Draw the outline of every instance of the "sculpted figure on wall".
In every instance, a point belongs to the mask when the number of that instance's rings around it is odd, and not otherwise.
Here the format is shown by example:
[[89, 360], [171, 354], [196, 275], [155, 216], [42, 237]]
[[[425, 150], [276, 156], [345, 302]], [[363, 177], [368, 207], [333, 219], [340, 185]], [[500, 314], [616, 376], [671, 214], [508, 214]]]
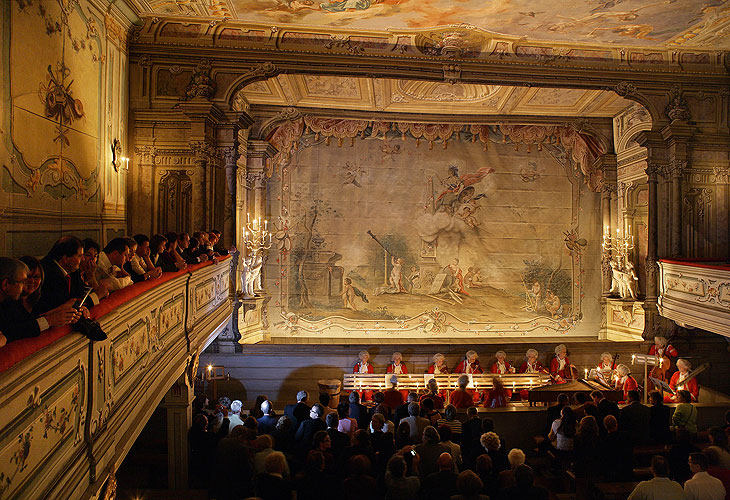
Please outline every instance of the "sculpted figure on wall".
[[252, 298], [256, 297], [256, 292], [262, 291], [261, 274], [264, 260], [262, 254], [258, 252], [243, 258], [243, 271], [241, 275], [242, 287], [244, 295], [244, 298]]
[[610, 293], [618, 295], [621, 299], [628, 299], [635, 300], [637, 297], [638, 283], [638, 278], [633, 265], [627, 258], [623, 264], [615, 259], [611, 259], [609, 262], [611, 269], [612, 277]]

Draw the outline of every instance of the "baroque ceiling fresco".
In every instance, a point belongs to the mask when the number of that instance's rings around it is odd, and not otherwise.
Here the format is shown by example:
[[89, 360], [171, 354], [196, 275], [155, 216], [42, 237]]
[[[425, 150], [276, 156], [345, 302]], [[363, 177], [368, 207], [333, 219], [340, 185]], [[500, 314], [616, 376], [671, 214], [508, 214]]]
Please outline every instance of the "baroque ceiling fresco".
[[528, 88], [507, 86], [458, 83], [430, 82], [425, 81], [343, 77], [316, 75], [279, 75], [274, 78], [249, 85], [241, 91], [250, 104], [258, 105], [293, 106], [302, 108], [335, 107], [342, 109], [407, 113], [498, 115], [505, 114], [527, 116], [551, 115], [555, 116], [612, 117], [632, 104], [613, 92], [596, 90], [545, 88]]
[[548, 0], [279, 0], [128, 0], [143, 15], [156, 15], [176, 17], [204, 17], [232, 19], [247, 23], [283, 24], [356, 30], [421, 29], [439, 26], [467, 25], [502, 34], [528, 37], [532, 40], [567, 41], [578, 43], [642, 46], [665, 46], [730, 48], [730, 2], [726, 0], [581, 0], [558, 2]]

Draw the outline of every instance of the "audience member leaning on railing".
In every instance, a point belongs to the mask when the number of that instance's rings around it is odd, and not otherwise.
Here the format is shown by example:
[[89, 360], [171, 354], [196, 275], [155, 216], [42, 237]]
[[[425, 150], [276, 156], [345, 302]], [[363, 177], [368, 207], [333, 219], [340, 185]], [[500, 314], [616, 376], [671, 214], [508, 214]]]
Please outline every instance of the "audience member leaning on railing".
[[187, 268], [188, 263], [193, 264], [215, 259], [221, 255], [213, 249], [221, 234], [215, 230], [210, 232], [197, 232], [198, 238], [191, 238], [185, 233], [179, 234], [171, 232], [164, 236], [156, 234], [150, 238], [139, 233], [132, 238], [120, 237], [111, 239], [103, 249], [92, 239], [81, 240], [74, 236], [62, 236], [41, 261], [28, 255], [17, 259], [0, 256], [0, 347], [12, 341], [39, 336], [43, 332], [54, 326], [75, 325], [74, 330], [82, 332], [92, 340], [102, 340], [107, 337], [99, 327], [94, 329], [89, 309], [110, 294], [134, 283], [160, 278], [163, 272], [175, 272]]

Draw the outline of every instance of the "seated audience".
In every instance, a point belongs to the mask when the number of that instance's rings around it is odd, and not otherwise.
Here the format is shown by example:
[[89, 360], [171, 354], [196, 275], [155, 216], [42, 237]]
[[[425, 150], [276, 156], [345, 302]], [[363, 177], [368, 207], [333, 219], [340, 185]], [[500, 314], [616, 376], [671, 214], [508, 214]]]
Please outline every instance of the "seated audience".
[[587, 394], [583, 392], [576, 392], [573, 397], [575, 404], [574, 412], [576, 416], [576, 420], [579, 421], [584, 417], [590, 415], [594, 417], [597, 421], [598, 415], [598, 411], [595, 405], [589, 398]]
[[501, 499], [508, 500], [548, 500], [549, 496], [547, 490], [541, 487], [534, 485], [534, 473], [531, 467], [524, 464], [517, 467], [514, 472], [515, 480], [515, 486], [508, 488], [502, 492]]
[[275, 428], [278, 421], [277, 417], [273, 415], [272, 403], [267, 399], [261, 403], [260, 407], [262, 414], [257, 420], [257, 425], [259, 434], [270, 434]]
[[491, 499], [497, 499], [499, 494], [500, 488], [498, 478], [493, 472], [491, 458], [486, 454], [481, 454], [476, 459], [474, 469], [484, 485], [483, 488], [482, 493], [486, 495]]
[[303, 390], [302, 390], [297, 393], [297, 404], [290, 404], [285, 407], [284, 413], [292, 422], [295, 433], [302, 421], [309, 419], [311, 407], [307, 404], [308, 396], [308, 392]]
[[480, 441], [482, 446], [491, 460], [492, 466], [493, 474], [497, 475], [503, 471], [509, 469], [509, 462], [506, 453], [500, 449], [502, 446], [498, 435], [494, 432], [487, 432], [482, 435]]
[[437, 422], [441, 419], [440, 413], [434, 409], [434, 404], [433, 400], [429, 398], [424, 400], [421, 404], [421, 414], [420, 416], [428, 420], [430, 425], [435, 426]]
[[438, 470], [428, 475], [422, 480], [421, 497], [424, 500], [447, 500], [453, 495], [456, 490], [457, 475], [452, 457], [449, 453], [442, 453], [438, 458], [437, 462]]
[[683, 390], [679, 390], [677, 396], [678, 404], [672, 416], [672, 426], [675, 428], [685, 428], [690, 434], [697, 434], [697, 410], [691, 402], [691, 395], [689, 391]]
[[411, 438], [411, 428], [409, 422], [402, 420], [398, 426], [395, 436], [395, 445], [397, 449], [401, 449], [407, 446], [415, 445], [415, 440]]
[[275, 450], [282, 452], [288, 455], [294, 452], [295, 446], [294, 429], [292, 421], [289, 417], [283, 416], [278, 419], [275, 429], [271, 433], [271, 435], [274, 440], [274, 446]]
[[[82, 241], [83, 247], [83, 258], [79, 266], [79, 271], [84, 282], [88, 286], [92, 287], [97, 297], [101, 299], [108, 295], [108, 290], [105, 284], [97, 280], [96, 271], [99, 254], [101, 253], [100, 245], [91, 238], [87, 238]], [[94, 301], [94, 304], [99, 303]]]
[[549, 406], [547, 410], [547, 427], [545, 433], [546, 436], [552, 427], [553, 422], [558, 419], [561, 418], [562, 410], [564, 407], [569, 405], [569, 397], [567, 393], [563, 393], [558, 394], [556, 405]]
[[228, 416], [230, 424], [229, 425], [229, 435], [233, 428], [238, 426], [243, 425], [244, 421], [241, 419], [241, 415], [242, 403], [240, 400], [235, 400], [231, 402], [230, 408], [230, 412]]
[[722, 428], [718, 427], [711, 427], [708, 431], [708, 435], [711, 445], [704, 450], [714, 450], [717, 455], [720, 467], [730, 470], [730, 454], [728, 451], [728, 438]]
[[375, 462], [375, 454], [370, 442], [369, 434], [364, 429], [360, 429], [355, 432], [353, 440], [353, 444], [345, 449], [342, 460], [344, 464], [357, 456], [363, 456], [367, 462], [367, 473], [372, 474], [372, 467]]
[[[212, 478], [210, 485], [211, 496], [215, 498], [229, 500], [253, 495], [252, 472], [253, 468], [251, 457], [253, 451], [249, 446], [245, 429], [241, 426], [237, 426], [228, 436], [220, 439], [217, 444], [214, 455], [195, 458], [211, 462]], [[199, 479], [191, 475], [191, 486], [195, 485]], [[199, 414], [196, 418], [203, 416]]]
[[256, 496], [264, 500], [288, 500], [292, 498], [292, 486], [290, 482], [283, 477], [284, 472], [286, 465], [286, 458], [282, 453], [275, 451], [267, 456], [264, 463], [265, 467], [265, 473], [257, 476], [255, 483], [255, 488]]
[[331, 452], [335, 458], [339, 458], [344, 451], [345, 448], [349, 446], [351, 441], [350, 436], [338, 430], [339, 424], [339, 418], [337, 413], [331, 413], [326, 416], [325, 420], [327, 427], [326, 432], [330, 438], [331, 442]]
[[[377, 483], [375, 479], [372, 475], [372, 461], [367, 455], [358, 454], [350, 457], [346, 463], [347, 476], [342, 483], [342, 489], [343, 493], [341, 500], [371, 500], [373, 492], [377, 491]], [[363, 436], [366, 440], [368, 435], [363, 429], [359, 429], [356, 433], [355, 439], [357, 440], [359, 436]]]
[[457, 494], [452, 496], [450, 500], [490, 500], [487, 496], [481, 493], [484, 485], [481, 480], [473, 471], [467, 470], [458, 475], [456, 482], [456, 488]]
[[298, 474], [295, 482], [296, 486], [296, 495], [297, 500], [334, 500], [336, 497], [336, 492], [334, 488], [330, 488], [327, 486], [333, 482], [333, 477], [324, 472], [325, 462], [324, 455], [320, 452], [314, 450], [308, 454], [303, 472]]
[[599, 432], [597, 423], [594, 417], [589, 415], [582, 418], [579, 424], [574, 441], [574, 469], [576, 476], [584, 478], [593, 478], [598, 476], [602, 469], [603, 461], [601, 455], [601, 448], [599, 440]]
[[323, 413], [321, 418], [325, 421], [327, 416], [332, 413], [337, 414], [337, 410], [329, 406], [331, 398], [329, 394], [323, 393], [319, 393], [319, 402], [323, 409]]
[[349, 417], [354, 419], [357, 423], [357, 428], [362, 429], [368, 428], [369, 422], [369, 415], [366, 407], [360, 403], [360, 396], [358, 392], [354, 391], [350, 393], [348, 400], [349, 402]]
[[448, 404], [444, 410], [444, 418], [440, 418], [436, 423], [437, 428], [439, 428], [443, 425], [448, 425], [452, 432], [452, 439], [455, 443], [459, 443], [461, 440], [462, 429], [463, 427], [461, 421], [457, 418], [458, 414], [455, 406]]
[[669, 465], [670, 477], [679, 483], [683, 483], [693, 475], [689, 467], [688, 460], [690, 454], [701, 451], [693, 444], [693, 436], [690, 432], [683, 428], [677, 428], [674, 432], [674, 441], [670, 448], [667, 458]]
[[128, 273], [123, 270], [124, 265], [127, 260], [129, 249], [129, 245], [125, 238], [113, 238], [105, 247], [98, 257], [96, 270], [95, 272], [96, 280], [103, 283], [110, 292], [114, 292], [132, 284], [132, 280]]
[[647, 443], [650, 433], [650, 424], [651, 412], [649, 408], [640, 402], [640, 396], [638, 390], [629, 390], [627, 393], [627, 405], [620, 410], [620, 417], [619, 422], [620, 426], [628, 435], [634, 445], [639, 445]]
[[472, 406], [467, 409], [467, 419], [462, 426], [462, 432], [460, 441], [463, 459], [468, 467], [472, 467], [475, 463], [476, 458], [483, 453], [483, 450], [480, 441], [482, 433], [482, 422], [479, 418], [477, 408]]
[[410, 428], [410, 438], [416, 443], [420, 443], [423, 435], [423, 431], [429, 424], [429, 420], [426, 419], [419, 416], [420, 408], [418, 403], [409, 403], [408, 410], [409, 416], [401, 420], [401, 422], [407, 422]]
[[519, 466], [525, 463], [526, 458], [524, 452], [517, 448], [513, 448], [507, 455], [510, 468], [499, 472], [498, 476], [499, 488], [502, 489], [510, 488], [516, 484], [514, 473], [514, 470]]
[[460, 445], [453, 442], [452, 439], [452, 432], [449, 426], [444, 424], [438, 428], [438, 431], [442, 445], [446, 446], [450, 449], [450, 453], [453, 458], [453, 461], [457, 468], [456, 471], [463, 466], [463, 460]]
[[[273, 440], [271, 436], [265, 434], [257, 437], [254, 442], [255, 450], [255, 454], [253, 458], [254, 470], [253, 477], [266, 473], [265, 464], [265, 460], [270, 454], [275, 452], [273, 445]], [[284, 462], [284, 469], [282, 475], [284, 479], [290, 479], [291, 475], [289, 466], [286, 460]]]
[[[356, 419], [350, 417], [350, 403], [345, 402], [338, 403], [337, 412], [339, 420], [338, 425], [338, 430], [348, 435], [351, 440], [358, 427], [358, 423]], [[351, 394], [357, 394], [356, 392]]]
[[326, 430], [326, 424], [321, 418], [323, 411], [322, 407], [319, 403], [315, 403], [310, 410], [309, 419], [302, 422], [296, 432], [295, 437], [299, 444], [301, 450], [305, 452], [312, 448], [312, 440], [316, 432]]
[[596, 390], [590, 393], [591, 398], [596, 406], [598, 413], [597, 422], [599, 425], [599, 430], [601, 434], [605, 434], [606, 430], [603, 426], [606, 416], [611, 415], [615, 417], [618, 422], [619, 418], [619, 409], [617, 404], [613, 401], [606, 399], [602, 392], [598, 390]]
[[196, 238], [195, 245], [191, 247], [191, 240], [190, 235], [186, 232], [182, 232], [178, 234], [177, 246], [176, 250], [187, 264], [195, 264], [207, 261], [208, 259], [207, 255], [200, 252], [197, 250], [198, 243]]
[[561, 418], [557, 419], [552, 423], [551, 430], [548, 436], [553, 445], [558, 452], [571, 452], [573, 448], [576, 431], [576, 423], [574, 413], [571, 407], [566, 405], [562, 409], [561, 414]]
[[398, 381], [398, 375], [392, 374], [389, 379], [390, 387], [383, 392], [384, 398], [383, 404], [387, 406], [392, 410], [396, 409], [404, 403], [404, 399], [403, 395], [401, 391], [397, 389]]
[[397, 429], [397, 427], [402, 419], [409, 416], [408, 407], [411, 403], [418, 402], [419, 400], [418, 394], [414, 392], [410, 392], [406, 398], [406, 402], [398, 407], [395, 411], [393, 417], [393, 421]]
[[167, 244], [167, 238], [160, 234], [155, 234], [150, 238], [149, 243], [150, 253], [149, 257], [151, 264], [159, 268], [164, 272], [173, 272], [178, 270], [175, 266], [169, 267], [165, 267], [165, 263], [163, 262], [162, 255], [165, 251]]
[[140, 234], [136, 234], [133, 238], [137, 244], [137, 248], [134, 255], [130, 260], [130, 265], [126, 270], [131, 274], [141, 275], [143, 280], [156, 279], [162, 275], [162, 271], [161, 267], [155, 267], [151, 259], [151, 244], [150, 240], [146, 235]]
[[437, 430], [432, 426], [429, 425], [424, 429], [422, 437], [422, 444], [416, 445], [415, 450], [420, 458], [419, 465], [420, 476], [424, 478], [430, 474], [438, 470], [437, 462], [439, 456], [443, 453], [450, 453], [452, 449], [440, 443], [440, 437]]
[[502, 408], [508, 406], [509, 398], [507, 390], [505, 390], [501, 377], [497, 376], [492, 379], [493, 386], [489, 391], [482, 406], [486, 408]]
[[214, 462], [211, 458], [215, 456], [218, 441], [227, 436], [228, 432], [229, 421], [226, 414], [223, 419], [222, 424], [217, 432], [209, 431], [209, 423], [207, 417], [203, 414], [199, 414], [193, 419], [191, 428], [188, 434], [188, 441], [190, 456], [190, 469], [191, 485], [197, 489], [207, 489], [210, 483]]
[[730, 469], [721, 467], [719, 457], [717, 451], [714, 447], [709, 447], [702, 451], [706, 455], [708, 462], [708, 466], [707, 471], [711, 476], [720, 480], [724, 486], [726, 494], [725, 496], [725, 500], [730, 500]]
[[632, 445], [626, 434], [618, 429], [618, 420], [612, 415], [607, 415], [604, 419], [604, 427], [607, 431], [601, 438], [601, 454], [604, 463], [615, 464], [611, 467], [604, 467], [603, 472], [605, 480], [611, 482], [623, 482], [631, 480], [633, 473], [633, 450]]
[[394, 428], [394, 424], [389, 419], [390, 408], [383, 404], [379, 404], [375, 406], [372, 413], [371, 420], [368, 430], [372, 433], [374, 429], [372, 422], [372, 419], [375, 418], [375, 415], [381, 415], [383, 418], [384, 425], [382, 429], [383, 432], [392, 432]]
[[265, 395], [258, 395], [255, 400], [252, 407], [249, 411], [249, 415], [257, 419], [264, 415], [261, 409], [261, 404], [269, 398]]
[[178, 237], [177, 233], [173, 232], [169, 232], [165, 234], [166, 244], [165, 242], [165, 247], [159, 257], [161, 268], [162, 266], [163, 271], [168, 272], [168, 270], [172, 272], [187, 268], [187, 264], [177, 251]]
[[670, 408], [664, 404], [662, 394], [657, 391], [653, 391], [649, 394], [650, 408], [649, 439], [652, 444], [667, 444], [671, 440], [670, 421]]
[[696, 452], [690, 454], [688, 462], [690, 469], [693, 474], [692, 478], [687, 480], [684, 484], [684, 493], [687, 500], [725, 500], [726, 493], [725, 488], [721, 480], [711, 476], [707, 473], [708, 465], [708, 458], [702, 453]]
[[317, 431], [314, 435], [312, 441], [312, 449], [308, 452], [317, 451], [322, 453], [325, 459], [325, 472], [330, 473], [334, 473], [334, 457], [332, 453], [332, 441], [329, 435], [326, 431]]
[[386, 489], [385, 500], [417, 500], [420, 487], [420, 481], [418, 475], [406, 475], [407, 469], [406, 463], [402, 456], [398, 455], [394, 455], [389, 461], [387, 465], [387, 471], [384, 478]]
[[[27, 338], [36, 337], [51, 327], [74, 323], [80, 318], [81, 313], [73, 307], [73, 299], [39, 316], [33, 313], [33, 307], [39, 299], [39, 288], [43, 280], [42, 269], [34, 258], [24, 258], [36, 267], [32, 272], [25, 262], [0, 256], [0, 332], [0, 347], [6, 343]], [[26, 287], [30, 293], [23, 296]]]

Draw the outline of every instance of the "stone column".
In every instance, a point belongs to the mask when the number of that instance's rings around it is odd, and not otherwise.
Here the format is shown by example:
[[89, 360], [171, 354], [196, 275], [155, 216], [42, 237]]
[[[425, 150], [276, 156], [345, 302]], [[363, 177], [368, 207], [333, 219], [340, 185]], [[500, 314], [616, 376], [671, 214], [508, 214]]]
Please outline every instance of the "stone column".
[[658, 174], [659, 166], [655, 163], [649, 163], [646, 170], [648, 186], [648, 217], [647, 224], [648, 235], [646, 265], [646, 293], [644, 305], [646, 316], [644, 338], [649, 339], [653, 338], [655, 329], [658, 325], [658, 312], [657, 308], [659, 267], [657, 262], [658, 240]]
[[211, 206], [212, 200], [210, 190], [212, 186], [213, 182], [211, 177], [212, 169], [210, 153], [211, 147], [207, 144], [203, 142], [192, 142], [190, 146], [191, 151], [194, 156], [193, 161], [195, 168], [196, 176], [200, 176], [201, 180], [200, 191], [193, 193], [193, 231], [202, 230], [209, 230], [211, 227]]
[[276, 148], [266, 141], [258, 140], [249, 140], [247, 146], [247, 162], [246, 166], [248, 183], [252, 186], [253, 191], [253, 206], [249, 205], [249, 210], [254, 209], [251, 214], [252, 218], [261, 218], [262, 221], [267, 218], [266, 201], [266, 180], [271, 174], [270, 160], [277, 152]]
[[224, 220], [223, 235], [225, 248], [229, 248], [235, 244], [236, 232], [236, 225], [237, 188], [236, 184], [237, 180], [237, 171], [238, 167], [237, 162], [239, 156], [238, 149], [238, 144], [223, 148], [222, 152], [225, 164], [226, 186], [226, 191], [224, 209]]
[[188, 469], [189, 457], [188, 432], [192, 423], [191, 405], [193, 398], [193, 391], [186, 382], [186, 376], [184, 373], [166, 394], [161, 405], [166, 409], [167, 419], [168, 465], [168, 488], [172, 490], [188, 490]]
[[670, 256], [675, 257], [679, 257], [683, 255], [682, 239], [682, 179], [687, 163], [686, 161], [674, 159], [669, 163], [668, 170], [671, 180], [671, 209], [670, 232]]
[[[601, 187], [601, 204], [602, 226], [602, 237], [605, 236], [613, 237], [614, 233], [611, 222], [611, 199], [612, 193], [616, 188], [615, 184], [605, 181]], [[611, 257], [611, 252], [609, 248], [602, 251], [601, 259], [602, 279], [602, 296], [606, 297], [610, 296], [611, 282], [611, 268], [609, 264]]]

